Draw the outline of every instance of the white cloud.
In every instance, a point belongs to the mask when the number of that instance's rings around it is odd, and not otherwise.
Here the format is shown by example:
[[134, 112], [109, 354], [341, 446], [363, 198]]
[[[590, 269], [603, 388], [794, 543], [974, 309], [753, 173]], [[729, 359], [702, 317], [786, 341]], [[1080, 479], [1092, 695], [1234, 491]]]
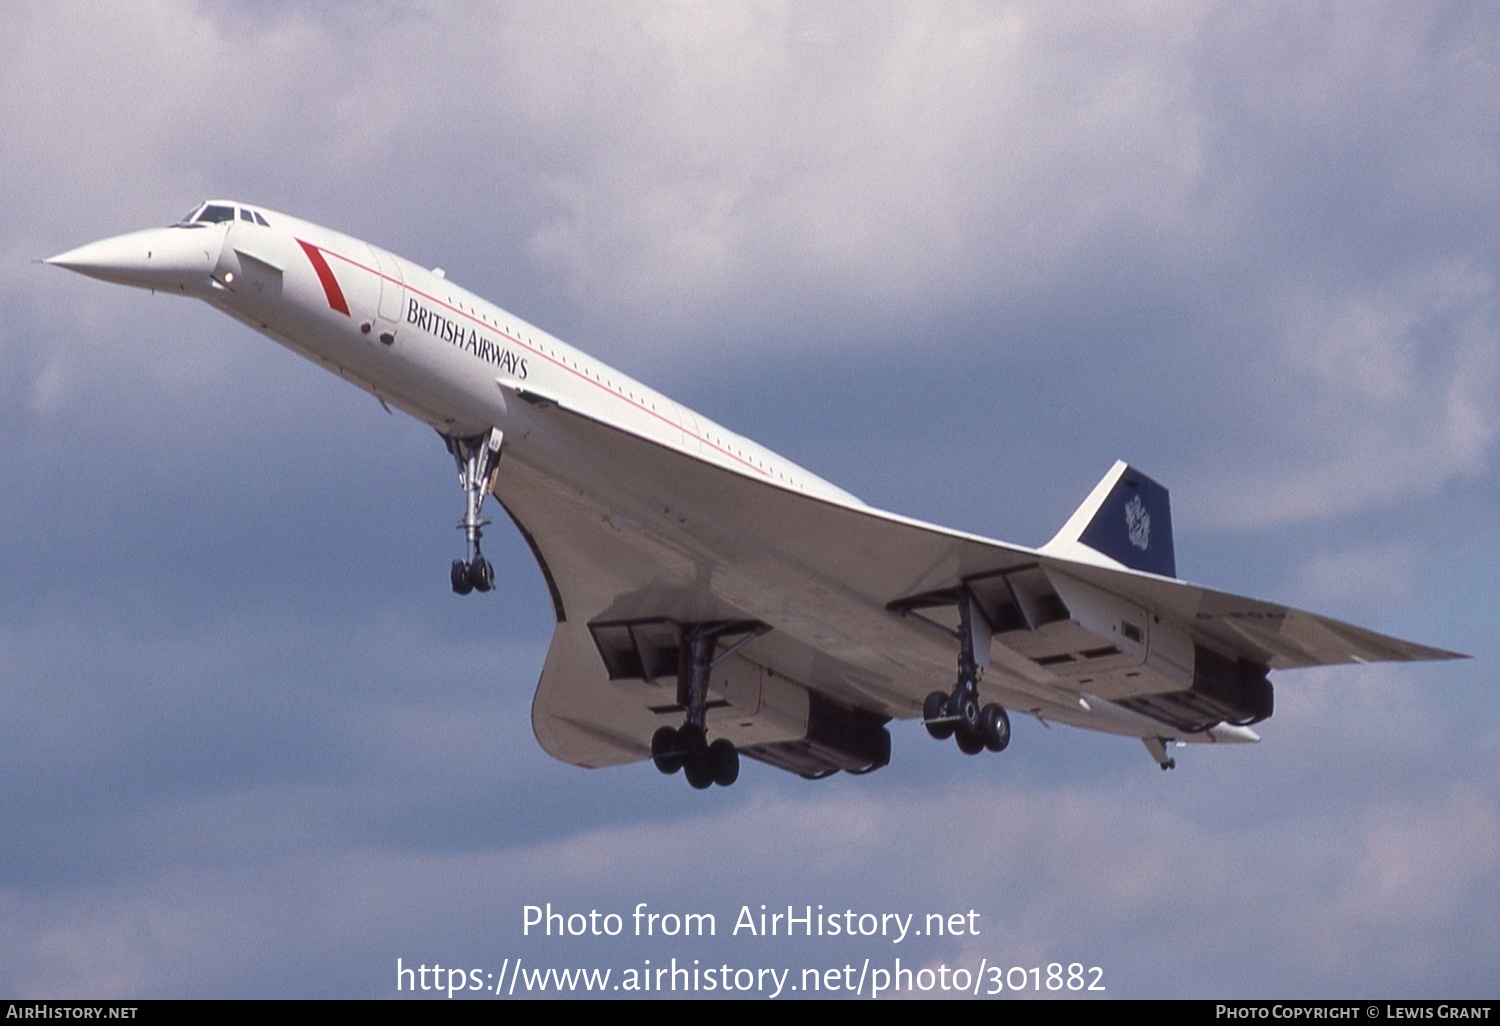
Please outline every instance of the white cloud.
[[1245, 501], [1244, 486], [1226, 491], [1209, 513], [1217, 522], [1238, 525], [1327, 516], [1355, 510], [1388, 507], [1414, 496], [1432, 495], [1455, 478], [1474, 478], [1488, 473], [1500, 424], [1500, 360], [1493, 343], [1500, 301], [1489, 273], [1467, 261], [1451, 261], [1393, 280], [1342, 288], [1318, 281], [1299, 288], [1286, 302], [1291, 323], [1282, 343], [1286, 353], [1287, 392], [1303, 400], [1289, 408], [1278, 474], [1272, 480], [1254, 482], [1254, 501]]
[[1381, 612], [1409, 600], [1421, 575], [1423, 560], [1431, 556], [1424, 549], [1409, 543], [1389, 541], [1374, 546], [1316, 552], [1299, 564], [1290, 598], [1308, 609], [1329, 608], [1338, 609], [1349, 615]]
[[[639, 47], [587, 55], [572, 84], [598, 105], [608, 96], [628, 131], [607, 133], [552, 181], [558, 215], [532, 237], [533, 253], [566, 277], [582, 301], [635, 324], [702, 325], [726, 314], [774, 323], [785, 309], [899, 313], [969, 296], [1023, 297], [1066, 257], [1124, 224], [1174, 236], [1195, 231], [1184, 202], [1201, 168], [1182, 55], [1192, 37], [1193, 11], [1092, 10], [1088, 26], [1056, 7], [887, 5], [858, 18], [830, 17], [832, 9], [751, 4], [692, 9], [699, 17], [619, 17]], [[584, 53], [575, 48], [548, 57], [576, 67]], [[789, 346], [793, 340], [761, 335], [756, 350]]]

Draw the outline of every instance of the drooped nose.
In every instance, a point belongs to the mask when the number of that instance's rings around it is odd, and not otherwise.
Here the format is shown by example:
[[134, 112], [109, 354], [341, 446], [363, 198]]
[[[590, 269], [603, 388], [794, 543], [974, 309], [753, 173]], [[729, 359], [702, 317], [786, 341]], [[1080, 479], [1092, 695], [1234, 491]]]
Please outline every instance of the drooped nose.
[[148, 229], [96, 241], [44, 260], [46, 264], [56, 265], [97, 279], [142, 288], [198, 293], [206, 292], [215, 287], [211, 277], [223, 242], [223, 232], [211, 226], [189, 228], [177, 227]]

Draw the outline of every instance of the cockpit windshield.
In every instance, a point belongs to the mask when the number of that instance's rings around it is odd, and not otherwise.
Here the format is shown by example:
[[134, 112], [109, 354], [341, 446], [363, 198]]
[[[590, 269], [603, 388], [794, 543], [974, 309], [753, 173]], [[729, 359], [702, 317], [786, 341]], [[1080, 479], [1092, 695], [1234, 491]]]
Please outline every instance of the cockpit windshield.
[[[215, 203], [204, 203], [175, 223], [172, 227], [197, 227], [226, 222], [234, 221], [236, 217], [236, 208], [230, 205]], [[268, 222], [260, 213], [249, 208], [239, 208], [239, 219], [269, 228]]]
[[233, 207], [213, 204], [206, 204], [197, 214], [194, 219], [194, 223], [218, 223], [235, 220], [235, 211]]

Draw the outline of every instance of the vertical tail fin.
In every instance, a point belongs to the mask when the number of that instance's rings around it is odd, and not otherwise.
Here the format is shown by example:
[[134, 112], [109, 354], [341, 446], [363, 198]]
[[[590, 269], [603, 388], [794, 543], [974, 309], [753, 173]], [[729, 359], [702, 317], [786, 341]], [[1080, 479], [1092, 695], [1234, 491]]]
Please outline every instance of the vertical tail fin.
[[1129, 568], [1168, 577], [1176, 577], [1169, 498], [1167, 488], [1123, 462], [1118, 460], [1060, 530], [1040, 551], [1053, 555], [1096, 562], [1098, 554]]

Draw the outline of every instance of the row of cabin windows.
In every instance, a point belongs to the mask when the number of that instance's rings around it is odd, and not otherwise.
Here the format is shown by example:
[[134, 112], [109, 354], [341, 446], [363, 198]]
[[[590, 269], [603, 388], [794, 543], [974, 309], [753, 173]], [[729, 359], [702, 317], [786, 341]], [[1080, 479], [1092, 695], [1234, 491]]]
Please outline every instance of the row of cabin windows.
[[[268, 222], [260, 213], [249, 208], [223, 204], [205, 203], [178, 222], [176, 226], [187, 227], [228, 222], [238, 219], [242, 221], [268, 227]], [[594, 371], [585, 371], [595, 380], [612, 388], [619, 394], [625, 395], [628, 391], [607, 381]], [[457, 303], [449, 296], [449, 305], [479, 317], [476, 311]], [[750, 458], [751, 462], [763, 469], [770, 469], [758, 459]], [[724, 449], [724, 444], [716, 440], [710, 439], [711, 444]], [[746, 458], [737, 448], [724, 450], [733, 452], [742, 458]], [[566, 360], [582, 372], [584, 366]], [[480, 317], [487, 324], [491, 324], [489, 317]], [[535, 347], [535, 343], [527, 337], [526, 342]], [[628, 397], [640, 402], [631, 392]], [[505, 328], [506, 334], [510, 334], [510, 328], [508, 324]], [[650, 405], [653, 410], [657, 407], [653, 401]], [[785, 477], [778, 470], [777, 477]], [[498, 328], [498, 323], [491, 326]]]

